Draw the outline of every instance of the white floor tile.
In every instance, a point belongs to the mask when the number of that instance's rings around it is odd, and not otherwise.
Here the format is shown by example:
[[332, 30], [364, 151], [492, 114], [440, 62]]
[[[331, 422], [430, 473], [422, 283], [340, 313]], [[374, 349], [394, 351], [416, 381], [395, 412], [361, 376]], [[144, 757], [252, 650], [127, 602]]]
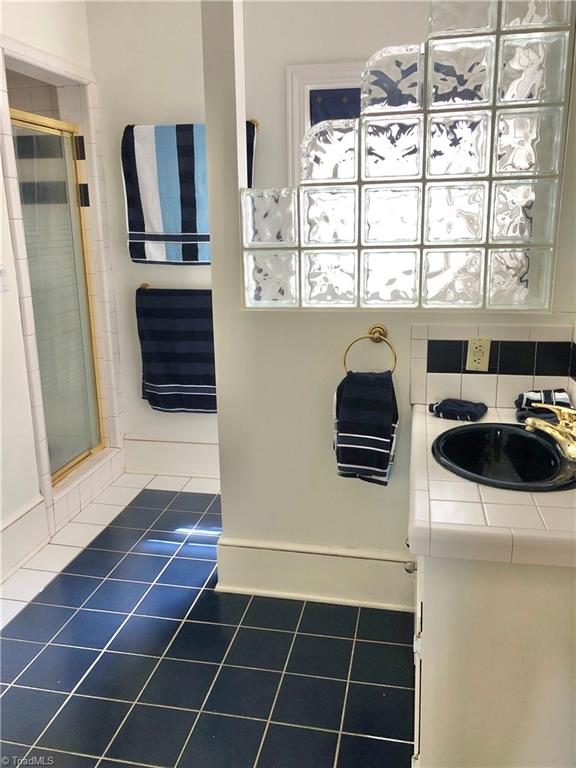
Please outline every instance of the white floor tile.
[[181, 491], [190, 479], [189, 477], [185, 477], [161, 475], [158, 475], [150, 481], [146, 487], [149, 489], [155, 489], [173, 491]]
[[99, 504], [107, 504], [124, 506], [128, 504], [137, 496], [140, 491], [138, 488], [128, 488], [124, 487], [110, 486], [92, 501]]
[[0, 602], [0, 625], [2, 628], [18, 614], [22, 609], [26, 607], [27, 603], [21, 601], [1, 599]]
[[104, 530], [104, 526], [100, 525], [73, 521], [64, 526], [53, 538], [50, 543], [70, 546], [85, 547]]
[[54, 572], [21, 568], [0, 585], [0, 596], [5, 599], [12, 600], [30, 601], [52, 581], [55, 576]]
[[75, 558], [82, 551], [82, 547], [52, 544], [48, 544], [23, 565], [24, 568], [29, 569], [59, 572]]
[[155, 475], [151, 474], [124, 473], [111, 484], [115, 487], [117, 486], [141, 489], [147, 486], [147, 484], [154, 479]]
[[182, 490], [185, 492], [206, 493], [213, 493], [215, 494], [220, 493], [220, 480], [211, 478], [191, 478]]
[[105, 526], [114, 520], [124, 507], [120, 505], [110, 505], [106, 504], [92, 503], [73, 518], [73, 523], [91, 523]]

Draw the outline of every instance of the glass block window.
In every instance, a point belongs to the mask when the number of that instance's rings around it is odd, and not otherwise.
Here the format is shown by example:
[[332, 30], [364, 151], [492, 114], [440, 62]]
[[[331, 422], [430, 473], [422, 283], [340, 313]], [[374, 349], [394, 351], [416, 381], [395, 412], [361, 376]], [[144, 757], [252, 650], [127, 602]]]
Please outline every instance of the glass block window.
[[368, 60], [360, 84], [360, 117], [317, 122], [303, 137], [300, 156], [301, 182], [296, 189], [242, 190], [245, 304], [250, 308], [428, 308], [546, 309], [549, 302], [565, 138], [574, 4], [568, 0], [433, 0], [428, 42], [383, 48]]

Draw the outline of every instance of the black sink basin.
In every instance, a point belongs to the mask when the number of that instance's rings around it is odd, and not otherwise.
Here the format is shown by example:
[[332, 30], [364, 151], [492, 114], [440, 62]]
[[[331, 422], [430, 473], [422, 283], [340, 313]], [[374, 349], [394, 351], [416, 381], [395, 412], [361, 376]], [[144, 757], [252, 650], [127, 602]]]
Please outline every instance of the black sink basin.
[[527, 432], [522, 425], [488, 423], [460, 426], [449, 430], [438, 436], [432, 446], [432, 454], [439, 464], [455, 474], [477, 483], [510, 490], [548, 492], [576, 487], [576, 463], [570, 462], [562, 455], [553, 439], [546, 434]]

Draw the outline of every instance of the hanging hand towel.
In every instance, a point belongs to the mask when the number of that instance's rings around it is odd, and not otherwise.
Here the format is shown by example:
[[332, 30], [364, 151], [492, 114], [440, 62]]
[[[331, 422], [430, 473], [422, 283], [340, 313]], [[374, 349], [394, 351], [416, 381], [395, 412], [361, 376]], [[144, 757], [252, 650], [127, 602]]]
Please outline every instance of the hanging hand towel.
[[468, 421], [472, 422], [477, 421], [485, 415], [488, 409], [484, 403], [477, 403], [453, 398], [449, 398], [438, 402], [429, 404], [429, 412], [434, 414], [436, 417], [451, 420]]
[[[129, 125], [124, 130], [121, 150], [126, 202], [129, 252], [134, 262], [181, 264], [205, 264], [211, 262], [208, 208], [205, 125], [200, 124], [181, 124], [177, 125]], [[254, 123], [248, 121], [246, 125], [247, 137], [248, 183], [251, 186], [256, 132]]]
[[142, 396], [152, 408], [163, 411], [182, 412], [216, 412], [216, 397], [211, 290], [180, 290], [139, 288], [136, 293], [136, 312], [142, 359]]
[[383, 373], [362, 373], [348, 372], [337, 388], [335, 399], [335, 431], [334, 446], [336, 454], [338, 474], [344, 477], [349, 477], [384, 485], [388, 484], [391, 469], [394, 459], [398, 412], [392, 377], [392, 373], [388, 371]]

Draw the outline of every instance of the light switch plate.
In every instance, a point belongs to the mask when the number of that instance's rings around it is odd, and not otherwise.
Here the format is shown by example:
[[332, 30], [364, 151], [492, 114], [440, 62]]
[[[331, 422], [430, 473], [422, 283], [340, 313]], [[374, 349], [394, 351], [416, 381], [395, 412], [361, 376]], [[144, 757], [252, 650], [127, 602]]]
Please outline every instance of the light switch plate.
[[484, 338], [477, 337], [468, 339], [468, 346], [466, 362], [466, 370], [471, 371], [478, 371], [487, 372], [489, 367], [490, 350], [491, 342], [490, 338]]

